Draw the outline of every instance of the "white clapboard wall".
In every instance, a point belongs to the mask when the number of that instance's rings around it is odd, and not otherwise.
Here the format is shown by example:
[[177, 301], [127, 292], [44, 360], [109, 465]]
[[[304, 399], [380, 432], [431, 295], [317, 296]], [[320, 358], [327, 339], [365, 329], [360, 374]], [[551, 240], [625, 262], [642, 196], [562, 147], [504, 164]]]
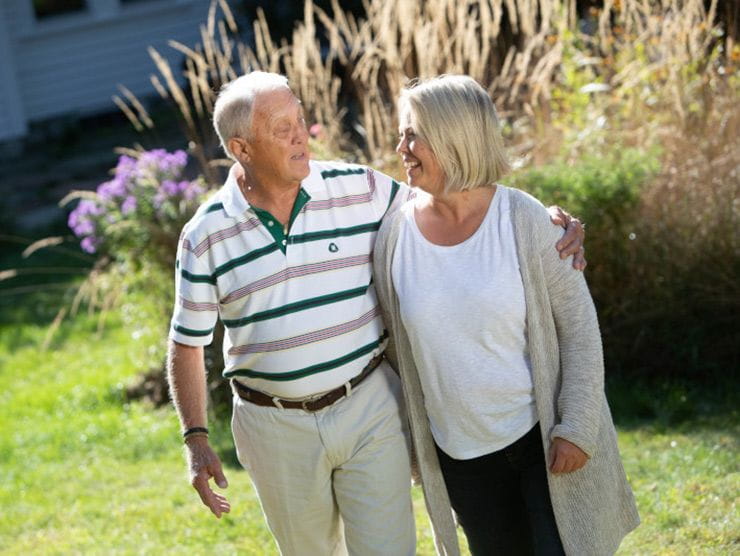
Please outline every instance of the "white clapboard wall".
[[137, 95], [146, 96], [156, 94], [149, 77], [156, 69], [146, 49], [153, 46], [170, 60], [173, 68], [181, 68], [182, 55], [167, 46], [167, 41], [173, 39], [192, 46], [199, 41], [201, 23], [206, 22], [209, 0], [140, 0], [133, 2], [121, 0], [86, 0], [86, 10], [36, 21], [32, 0], [0, 0], [0, 141], [21, 137], [27, 133], [28, 123], [66, 114], [86, 114], [115, 109], [111, 96], [118, 93], [117, 84], [123, 84]]

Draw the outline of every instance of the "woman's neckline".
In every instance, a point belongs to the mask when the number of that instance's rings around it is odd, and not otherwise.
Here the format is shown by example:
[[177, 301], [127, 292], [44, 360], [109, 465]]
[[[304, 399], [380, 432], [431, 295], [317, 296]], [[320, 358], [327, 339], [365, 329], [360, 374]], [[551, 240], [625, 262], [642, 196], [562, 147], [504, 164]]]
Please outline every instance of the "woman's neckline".
[[487, 201], [487, 206], [476, 226], [467, 233], [463, 232], [461, 238], [453, 243], [440, 243], [429, 237], [432, 234], [424, 233], [432, 230], [422, 230], [422, 226], [419, 225], [419, 219], [423, 217], [422, 211], [433, 210], [429, 207], [418, 208], [415, 203], [411, 207], [410, 220], [415, 231], [424, 243], [434, 248], [443, 249], [452, 249], [461, 247], [475, 239], [492, 216], [491, 215], [494, 210], [494, 206], [500, 202], [501, 193], [498, 190], [503, 187], [497, 184], [493, 189], [493, 193]]

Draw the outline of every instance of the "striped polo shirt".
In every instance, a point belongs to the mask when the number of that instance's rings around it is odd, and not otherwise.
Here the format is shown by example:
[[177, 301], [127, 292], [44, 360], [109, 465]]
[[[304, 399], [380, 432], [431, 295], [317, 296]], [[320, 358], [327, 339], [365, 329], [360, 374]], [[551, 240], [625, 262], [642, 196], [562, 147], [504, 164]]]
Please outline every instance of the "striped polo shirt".
[[372, 281], [371, 260], [376, 233], [385, 214], [396, 209], [412, 195], [409, 187], [367, 167], [334, 162], [310, 161], [310, 174], [302, 183], [291, 214], [288, 232], [266, 211], [250, 206], [238, 187], [234, 165], [224, 185], [184, 227], [178, 247], [176, 281], [176, 300], [169, 338], [186, 345], [199, 346], [210, 344], [218, 317], [224, 323], [224, 377], [235, 378], [250, 387], [283, 398], [305, 398], [335, 388], [358, 374], [372, 357], [384, 350], [386, 337]]

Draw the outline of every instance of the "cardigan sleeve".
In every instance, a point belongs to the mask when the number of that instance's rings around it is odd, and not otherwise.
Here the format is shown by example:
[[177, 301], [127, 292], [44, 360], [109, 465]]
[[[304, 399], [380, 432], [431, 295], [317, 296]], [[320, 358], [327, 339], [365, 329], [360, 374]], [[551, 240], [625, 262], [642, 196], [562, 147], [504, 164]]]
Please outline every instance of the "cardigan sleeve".
[[390, 272], [393, 247], [391, 243], [396, 234], [394, 228], [397, 224], [396, 220], [400, 217], [397, 210], [386, 216], [377, 234], [373, 254], [373, 280], [381, 311], [384, 324], [389, 333], [389, 337], [385, 353], [386, 358], [395, 372], [399, 374], [399, 364], [396, 349], [396, 344], [392, 328], [393, 316], [390, 309], [393, 305], [394, 297]]
[[562, 229], [551, 224], [549, 216], [543, 206], [542, 215], [536, 227], [539, 233], [540, 256], [546, 287], [556, 331], [560, 358], [561, 383], [557, 399], [557, 421], [549, 438], [561, 437], [575, 444], [590, 456], [594, 455], [601, 421], [600, 417], [604, 400], [604, 368], [602, 344], [596, 310], [583, 273], [572, 268], [571, 258], [561, 259], [554, 246], [562, 234]]

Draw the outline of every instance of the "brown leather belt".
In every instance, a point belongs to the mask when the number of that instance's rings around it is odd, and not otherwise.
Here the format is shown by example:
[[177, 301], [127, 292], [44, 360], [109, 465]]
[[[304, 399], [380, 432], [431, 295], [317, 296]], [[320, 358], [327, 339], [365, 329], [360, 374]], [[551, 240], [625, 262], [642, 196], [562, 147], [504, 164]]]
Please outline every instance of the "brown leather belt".
[[287, 400], [271, 396], [265, 393], [250, 388], [233, 379], [231, 382], [233, 390], [243, 399], [257, 405], [274, 407], [284, 409], [301, 409], [308, 412], [318, 411], [336, 402], [347, 395], [375, 370], [382, 360], [383, 353], [371, 359], [362, 372], [346, 383], [317, 398], [302, 400]]

